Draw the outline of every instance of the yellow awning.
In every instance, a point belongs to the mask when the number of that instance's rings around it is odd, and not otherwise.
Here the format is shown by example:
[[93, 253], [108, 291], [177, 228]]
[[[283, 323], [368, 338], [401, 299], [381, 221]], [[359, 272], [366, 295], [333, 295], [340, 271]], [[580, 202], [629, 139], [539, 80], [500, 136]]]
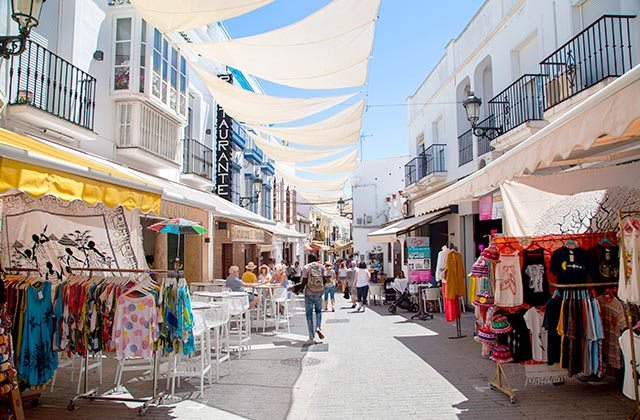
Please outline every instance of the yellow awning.
[[[65, 201], [82, 200], [91, 206], [101, 202], [110, 207], [122, 206], [128, 209], [139, 209], [144, 212], [154, 211], [157, 215], [160, 210], [160, 194], [145, 191], [138, 188], [131, 188], [132, 184], [157, 190], [154, 186], [150, 185], [143, 180], [120, 171], [95, 159], [86, 158], [52, 145], [2, 129], [0, 129], [0, 144], [10, 148], [3, 147], [0, 154], [0, 192], [16, 189], [35, 197], [51, 194]], [[20, 150], [27, 153], [16, 153]], [[110, 182], [103, 181], [106, 177]]]

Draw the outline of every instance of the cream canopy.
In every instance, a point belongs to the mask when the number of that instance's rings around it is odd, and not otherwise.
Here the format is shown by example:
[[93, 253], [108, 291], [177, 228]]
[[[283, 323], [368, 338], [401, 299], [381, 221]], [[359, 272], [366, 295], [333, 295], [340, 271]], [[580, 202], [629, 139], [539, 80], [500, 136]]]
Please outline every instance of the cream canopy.
[[355, 93], [337, 96], [313, 98], [308, 99], [279, 97], [264, 95], [251, 92], [240, 87], [226, 82], [196, 64], [191, 63], [192, 68], [207, 87], [216, 101], [230, 116], [239, 121], [255, 124], [271, 124], [291, 122], [305, 118], [328, 109], [353, 97]]
[[272, 127], [251, 125], [250, 128], [257, 132], [274, 136], [287, 142], [311, 146], [331, 146], [352, 144], [357, 143], [360, 138], [360, 134], [365, 101], [362, 99], [353, 105], [323, 120], [307, 125], [291, 127]]
[[344, 156], [332, 160], [326, 163], [312, 166], [303, 166], [295, 165], [296, 170], [320, 174], [327, 174], [350, 173], [355, 169], [357, 162], [358, 151], [357, 149]]
[[141, 16], [153, 26], [164, 32], [184, 31], [244, 14], [270, 3], [274, 0], [185, 0], [181, 1], [169, 0], [131, 0], [132, 4]]
[[341, 198], [346, 198], [347, 194], [342, 190], [335, 192], [312, 193], [302, 190], [297, 190], [298, 195], [302, 197], [310, 203], [323, 202], [336, 201]]
[[331, 156], [348, 150], [350, 148], [340, 148], [320, 150], [313, 150], [293, 149], [289, 147], [283, 146], [267, 140], [250, 132], [246, 132], [249, 136], [264, 153], [269, 158], [279, 162], [290, 162], [294, 163], [301, 162], [309, 162], [326, 158]]
[[306, 89], [334, 89], [361, 86], [366, 83], [368, 70], [368, 60], [372, 52], [376, 20], [381, 0], [334, 0], [322, 9], [293, 24], [262, 34], [237, 39], [182, 45], [187, 49], [202, 56], [276, 83]]
[[279, 171], [279, 175], [288, 183], [293, 185], [297, 188], [303, 188], [321, 190], [338, 190], [343, 188], [349, 177], [343, 177], [336, 179], [332, 179], [312, 180], [300, 177], [283, 171]]

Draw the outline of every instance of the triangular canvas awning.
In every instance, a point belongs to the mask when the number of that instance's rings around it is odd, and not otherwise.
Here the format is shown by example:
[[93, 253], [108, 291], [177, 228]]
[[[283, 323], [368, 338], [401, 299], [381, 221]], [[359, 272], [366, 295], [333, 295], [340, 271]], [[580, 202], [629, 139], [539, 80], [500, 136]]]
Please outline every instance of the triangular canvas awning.
[[375, 24], [381, 0], [334, 0], [322, 9], [291, 25], [262, 34], [232, 40], [191, 44], [184, 44], [184, 48], [215, 61], [276, 83], [306, 89], [334, 89], [361, 86], [367, 82], [368, 62], [373, 47]]
[[254, 93], [232, 84], [226, 82], [196, 64], [191, 63], [192, 69], [206, 86], [217, 103], [223, 108], [226, 113], [238, 121], [253, 124], [269, 124], [286, 123], [303, 119], [333, 107], [356, 95], [355, 93], [337, 96], [310, 98], [296, 98], [278, 97]]
[[[588, 163], [597, 161], [589, 157], [581, 158], [580, 154], [592, 149], [609, 151], [613, 145], [634, 147], [633, 139], [640, 136], [640, 64], [594, 94], [506, 153], [494, 160], [485, 167], [442, 190], [428, 196], [417, 202], [415, 206], [415, 214], [422, 214], [483, 195], [497, 188], [504, 182], [526, 173], [533, 173], [538, 170], [559, 165], [569, 166], [581, 163]], [[637, 150], [629, 150], [620, 153], [604, 154], [594, 157], [600, 161], [613, 160], [625, 153], [640, 154]]]
[[353, 172], [357, 164], [358, 150], [354, 150], [345, 156], [333, 159], [325, 163], [312, 166], [303, 166], [295, 165], [296, 170], [319, 174], [331, 174], [348, 173]]
[[271, 135], [290, 143], [311, 146], [332, 146], [353, 144], [358, 142], [360, 137], [365, 100], [360, 100], [355, 104], [323, 120], [314, 123], [301, 126], [289, 127], [277, 127], [259, 126], [253, 125], [249, 127], [255, 131], [267, 135]]
[[150, 24], [163, 32], [184, 31], [241, 15], [271, 3], [274, 0], [184, 0], [180, 1], [170, 0], [131, 0], [131, 3], [139, 14]]
[[309, 162], [330, 157], [330, 156], [344, 152], [347, 148], [330, 149], [320, 150], [314, 150], [294, 149], [274, 143], [252, 133], [247, 132], [249, 136], [264, 153], [268, 157], [276, 161], [281, 161], [294, 163], [301, 162]]

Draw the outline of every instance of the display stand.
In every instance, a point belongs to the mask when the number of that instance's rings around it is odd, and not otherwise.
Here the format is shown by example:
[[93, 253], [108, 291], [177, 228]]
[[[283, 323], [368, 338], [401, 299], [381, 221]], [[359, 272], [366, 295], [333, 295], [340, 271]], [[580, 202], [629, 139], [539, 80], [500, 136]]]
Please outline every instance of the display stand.
[[502, 363], [495, 361], [495, 373], [493, 379], [489, 384], [492, 390], [496, 390], [501, 392], [509, 397], [511, 404], [515, 404], [515, 392], [511, 385], [509, 380], [502, 366]]
[[[139, 398], [122, 397], [104, 394], [98, 394], [98, 388], [88, 389], [88, 367], [89, 363], [87, 354], [83, 357], [84, 369], [84, 383], [83, 392], [71, 399], [67, 407], [70, 412], [76, 410], [76, 402], [81, 399], [106, 401], [127, 402], [138, 402], [144, 404], [137, 410], [141, 416], [146, 415], [149, 407], [162, 405], [164, 398], [164, 392], [158, 393], [157, 388], [158, 360], [157, 350], [153, 352], [153, 365], [152, 378], [153, 384], [151, 397]], [[70, 271], [76, 271], [93, 273], [94, 272], [131, 273], [167, 273], [168, 270], [123, 269], [87, 268], [71, 268]]]
[[[630, 348], [632, 361], [635, 405], [633, 412], [628, 418], [631, 419], [640, 419], [640, 398], [638, 388], [638, 376], [637, 363], [635, 351], [635, 341], [633, 335], [632, 315], [630, 310], [630, 306], [628, 302], [626, 302], [625, 307], [627, 327], [630, 334]], [[620, 274], [624, 276], [627, 269], [626, 264], [624, 242], [624, 238], [623, 236], [619, 242], [619, 251], [622, 261], [624, 269]], [[622, 211], [618, 210], [619, 222], [619, 229], [622, 233], [623, 225], [623, 217], [626, 215], [640, 215], [640, 211]]]
[[457, 319], [456, 317], [456, 335], [454, 336], [450, 336], [447, 338], [452, 339], [458, 339], [466, 337], [466, 335], [463, 335], [461, 329], [461, 324], [460, 317], [459, 315]]
[[418, 285], [418, 292], [419, 310], [416, 314], [411, 317], [412, 320], [416, 319], [425, 320], [429, 319], [433, 319], [433, 315], [425, 309], [426, 303], [423, 296], [423, 292], [427, 287], [424, 285]]

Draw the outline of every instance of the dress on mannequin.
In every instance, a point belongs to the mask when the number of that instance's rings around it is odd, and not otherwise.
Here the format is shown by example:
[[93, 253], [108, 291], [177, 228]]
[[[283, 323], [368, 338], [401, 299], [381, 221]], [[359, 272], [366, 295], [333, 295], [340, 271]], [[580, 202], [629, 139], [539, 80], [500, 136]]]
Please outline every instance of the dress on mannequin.
[[[624, 358], [624, 371], [623, 394], [630, 399], [635, 399], [633, 375], [632, 366], [631, 347], [629, 330], [627, 329], [622, 334], [619, 339], [620, 344]], [[634, 334], [634, 346], [636, 357], [636, 363], [640, 362], [640, 337]]]

